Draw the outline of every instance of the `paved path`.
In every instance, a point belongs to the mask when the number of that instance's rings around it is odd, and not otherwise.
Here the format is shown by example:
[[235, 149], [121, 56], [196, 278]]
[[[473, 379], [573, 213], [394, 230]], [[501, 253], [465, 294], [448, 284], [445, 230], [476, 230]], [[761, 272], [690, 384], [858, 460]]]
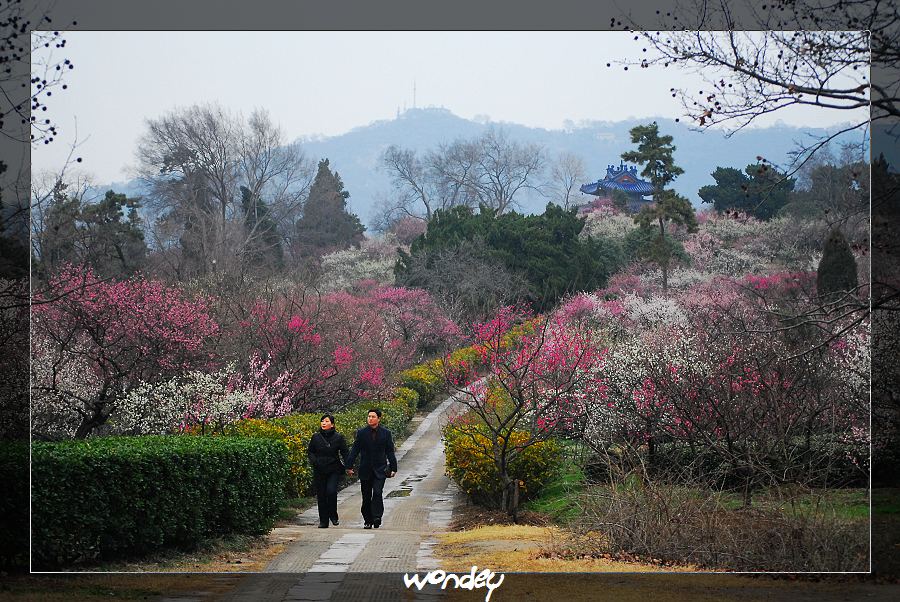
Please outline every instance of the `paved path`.
[[298, 516], [293, 525], [280, 528], [276, 536], [295, 540], [264, 569], [269, 574], [249, 576], [222, 600], [273, 600], [284, 601], [378, 599], [377, 588], [372, 587], [372, 575], [392, 573], [391, 581], [397, 582], [396, 573], [426, 571], [439, 567], [432, 553], [436, 533], [446, 530], [454, 507], [463, 498], [445, 473], [443, 448], [440, 439], [440, 426], [455, 399], [449, 398], [421, 420], [415, 430], [397, 450], [398, 474], [387, 481], [384, 490], [385, 510], [381, 529], [364, 530], [360, 511], [361, 497], [358, 484], [351, 485], [338, 493], [338, 511], [341, 521], [340, 526], [319, 530], [317, 508], [313, 507]]

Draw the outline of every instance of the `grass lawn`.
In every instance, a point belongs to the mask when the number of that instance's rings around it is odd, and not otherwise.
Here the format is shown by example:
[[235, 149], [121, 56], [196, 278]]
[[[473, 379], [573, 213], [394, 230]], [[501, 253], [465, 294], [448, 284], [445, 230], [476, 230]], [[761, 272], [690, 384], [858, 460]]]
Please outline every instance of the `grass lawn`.
[[543, 488], [537, 497], [524, 503], [522, 507], [524, 511], [533, 512], [544, 515], [552, 521], [563, 524], [570, 520], [577, 520], [580, 513], [577, 494], [583, 490], [586, 484], [586, 478], [578, 460], [578, 450], [576, 446], [566, 441], [564, 449], [564, 459], [560, 469], [553, 479]]

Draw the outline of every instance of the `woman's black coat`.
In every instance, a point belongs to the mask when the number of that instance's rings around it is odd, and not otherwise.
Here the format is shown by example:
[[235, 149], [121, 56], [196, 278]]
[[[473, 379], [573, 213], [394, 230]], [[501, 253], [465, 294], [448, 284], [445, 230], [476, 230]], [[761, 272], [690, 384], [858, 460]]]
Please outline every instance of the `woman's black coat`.
[[344, 470], [344, 462], [348, 455], [348, 446], [342, 434], [336, 432], [330, 437], [325, 436], [320, 429], [311, 438], [307, 449], [309, 461], [315, 473], [320, 474], [328, 474]]

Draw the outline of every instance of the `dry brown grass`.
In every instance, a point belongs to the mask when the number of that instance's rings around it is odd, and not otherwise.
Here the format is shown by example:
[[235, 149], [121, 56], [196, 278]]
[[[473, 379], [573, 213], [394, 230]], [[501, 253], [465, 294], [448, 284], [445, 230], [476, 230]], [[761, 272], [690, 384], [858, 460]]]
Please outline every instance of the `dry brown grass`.
[[586, 572], [597, 573], [620, 572], [659, 572], [666, 571], [689, 572], [691, 567], [664, 567], [647, 563], [622, 561], [618, 559], [585, 557], [567, 558], [555, 553], [556, 548], [564, 544], [568, 536], [557, 527], [526, 525], [488, 525], [462, 531], [440, 534], [437, 552], [443, 569], [452, 572], [466, 572], [473, 566], [485, 567], [502, 572]]

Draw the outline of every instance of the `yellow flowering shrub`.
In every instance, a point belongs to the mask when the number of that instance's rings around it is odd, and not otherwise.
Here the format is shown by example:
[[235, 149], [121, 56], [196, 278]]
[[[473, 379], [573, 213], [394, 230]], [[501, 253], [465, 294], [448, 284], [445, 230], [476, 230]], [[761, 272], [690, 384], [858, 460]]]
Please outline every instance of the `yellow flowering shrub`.
[[394, 391], [394, 401], [404, 403], [407, 409], [407, 420], [411, 419], [418, 407], [419, 395], [415, 390], [405, 387], [397, 387]]
[[[494, 447], [485, 427], [464, 420], [450, 423], [442, 430], [446, 460], [446, 471], [451, 478], [475, 503], [489, 507], [499, 507], [502, 499], [502, 485], [493, 454]], [[532, 444], [522, 449], [510, 464], [509, 477], [519, 480], [521, 500], [535, 496], [558, 470], [561, 460], [561, 449], [558, 443], [553, 439]], [[522, 445], [528, 438], [528, 433], [515, 430], [510, 437], [511, 447]]]
[[287, 447], [290, 466], [290, 475], [287, 487], [288, 493], [293, 497], [310, 495], [312, 490], [312, 470], [307, 459], [307, 449], [310, 439], [319, 427], [319, 414], [297, 414], [270, 420], [258, 419], [247, 419], [238, 421], [228, 427], [227, 434], [249, 437], [259, 437], [280, 440]]
[[401, 386], [415, 390], [419, 396], [418, 405], [422, 407], [434, 399], [439, 390], [445, 386], [443, 366], [441, 360], [437, 360], [424, 364], [417, 365], [400, 373], [399, 376]]

